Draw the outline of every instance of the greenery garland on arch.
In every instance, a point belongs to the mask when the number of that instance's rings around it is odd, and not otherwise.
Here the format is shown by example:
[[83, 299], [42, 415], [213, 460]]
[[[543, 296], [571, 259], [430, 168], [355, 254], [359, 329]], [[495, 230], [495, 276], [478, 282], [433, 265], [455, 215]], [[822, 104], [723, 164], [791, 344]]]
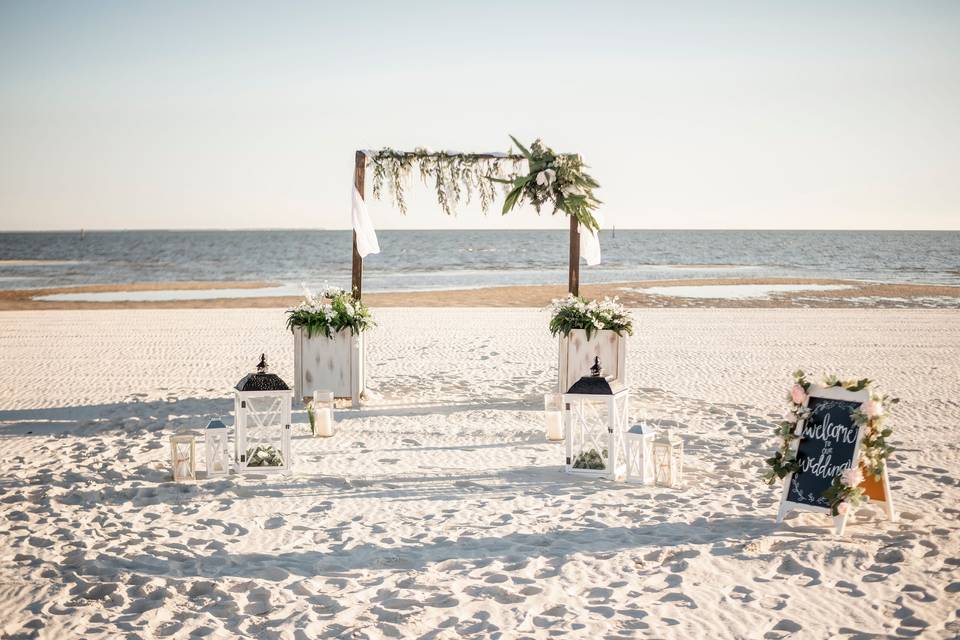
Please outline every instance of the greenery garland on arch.
[[[587, 229], [599, 231], [599, 224], [594, 213], [600, 202], [592, 192], [600, 185], [584, 171], [585, 166], [578, 155], [558, 154], [537, 139], [527, 148], [510, 136], [523, 155], [462, 153], [446, 151], [435, 152], [425, 148], [416, 148], [410, 153], [387, 148], [366, 154], [373, 166], [373, 196], [379, 199], [386, 185], [396, 206], [405, 214], [406, 208], [404, 186], [416, 167], [423, 184], [433, 184], [438, 202], [446, 215], [452, 215], [462, 202], [470, 203], [475, 193], [479, 199], [482, 210], [486, 213], [496, 196], [496, 183], [503, 185], [505, 200], [502, 211], [504, 215], [521, 203], [529, 203], [539, 212], [544, 204], [553, 204], [553, 213], [560, 211], [573, 216]], [[519, 173], [523, 161], [527, 161], [527, 173]]]

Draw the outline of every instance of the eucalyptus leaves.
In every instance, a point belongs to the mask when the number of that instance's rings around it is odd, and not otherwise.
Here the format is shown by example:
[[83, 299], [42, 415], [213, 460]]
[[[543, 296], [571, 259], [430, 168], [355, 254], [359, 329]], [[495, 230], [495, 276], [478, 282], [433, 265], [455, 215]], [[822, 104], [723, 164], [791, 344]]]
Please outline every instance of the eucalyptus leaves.
[[[388, 148], [367, 154], [373, 168], [373, 195], [380, 199], [386, 184], [395, 204], [404, 214], [407, 210], [404, 187], [416, 167], [423, 184], [432, 184], [439, 204], [446, 214], [452, 215], [461, 203], [470, 203], [476, 195], [484, 212], [488, 211], [496, 195], [495, 183], [503, 184], [506, 196], [502, 210], [504, 216], [520, 203], [529, 203], [539, 212], [544, 205], [553, 204], [553, 214], [558, 210], [575, 217], [588, 230], [599, 231], [599, 224], [594, 214], [599, 203], [592, 191], [600, 186], [585, 170], [580, 156], [556, 153], [538, 139], [527, 148], [511, 136], [522, 155], [436, 152], [421, 147], [409, 153]], [[519, 171], [524, 159], [527, 163], [527, 172], [523, 175]]]
[[438, 203], [447, 215], [454, 215], [456, 208], [463, 202], [470, 203], [476, 193], [484, 212], [488, 211], [497, 194], [493, 179], [504, 178], [506, 168], [516, 170], [523, 158], [504, 154], [475, 154], [446, 151], [438, 152], [419, 147], [410, 152], [406, 152], [385, 148], [368, 155], [373, 167], [373, 195], [379, 199], [386, 184], [396, 206], [406, 215], [407, 209], [405, 198], [404, 185], [412, 174], [415, 166], [423, 184], [434, 186]]

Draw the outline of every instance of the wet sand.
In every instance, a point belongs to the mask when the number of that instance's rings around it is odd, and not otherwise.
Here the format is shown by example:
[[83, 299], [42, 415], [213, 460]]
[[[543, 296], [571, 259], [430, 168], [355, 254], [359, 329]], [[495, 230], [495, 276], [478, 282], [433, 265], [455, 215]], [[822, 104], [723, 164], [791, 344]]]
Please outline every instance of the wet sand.
[[[647, 308], [960, 308], [960, 286], [909, 284], [886, 284], [844, 280], [797, 278], [724, 278], [720, 279], [680, 279], [581, 285], [581, 294], [588, 298], [619, 297], [627, 306]], [[40, 301], [34, 297], [63, 293], [216, 289], [257, 288], [273, 287], [275, 282], [184, 282], [138, 283], [123, 285], [94, 285], [78, 287], [0, 291], [0, 310], [168, 308], [286, 308], [298, 304], [298, 296], [273, 296], [195, 300], [93, 302], [89, 301]], [[373, 307], [543, 307], [556, 298], [566, 295], [566, 285], [558, 284], [415, 292], [370, 292], [363, 295], [364, 302]], [[840, 285], [848, 288], [828, 290], [809, 290], [775, 293], [765, 298], [694, 298], [660, 295], [647, 291], [654, 287], [677, 286], [713, 286], [718, 285]]]

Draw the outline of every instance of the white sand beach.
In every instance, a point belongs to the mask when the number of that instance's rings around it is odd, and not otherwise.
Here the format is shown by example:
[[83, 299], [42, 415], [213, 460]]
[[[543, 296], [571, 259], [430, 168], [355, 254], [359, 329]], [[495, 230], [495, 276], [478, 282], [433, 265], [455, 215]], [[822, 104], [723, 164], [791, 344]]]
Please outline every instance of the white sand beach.
[[[201, 428], [217, 414], [232, 424], [232, 388], [265, 351], [276, 374], [292, 379], [292, 340], [280, 309], [125, 309], [0, 312], [0, 437], [4, 451], [0, 482], [0, 637], [422, 638], [491, 637], [817, 638], [958, 637], [960, 629], [960, 312], [951, 310], [789, 309], [638, 309], [628, 355], [633, 417], [652, 413], [674, 420], [687, 445], [685, 488], [642, 487], [562, 474], [562, 446], [544, 441], [542, 397], [556, 381], [557, 343], [546, 331], [547, 314], [533, 309], [375, 309], [379, 327], [368, 334], [369, 400], [360, 410], [339, 409], [334, 438], [310, 438], [302, 406], [295, 404], [294, 471], [290, 476], [231, 476], [182, 484], [171, 483], [168, 436], [179, 428]], [[888, 422], [895, 429], [891, 479], [900, 522], [887, 522], [877, 507], [862, 507], [840, 538], [820, 514], [795, 514], [774, 523], [781, 490], [762, 483], [763, 460], [777, 447], [771, 431], [796, 368], [819, 375], [868, 376], [902, 400]]]

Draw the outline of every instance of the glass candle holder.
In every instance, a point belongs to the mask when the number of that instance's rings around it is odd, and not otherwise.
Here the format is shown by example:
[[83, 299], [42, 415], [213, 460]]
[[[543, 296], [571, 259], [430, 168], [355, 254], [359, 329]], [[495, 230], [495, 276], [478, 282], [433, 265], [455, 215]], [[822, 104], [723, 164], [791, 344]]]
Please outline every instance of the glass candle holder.
[[562, 441], [564, 437], [563, 410], [563, 399], [561, 394], [557, 393], [549, 393], [544, 395], [544, 408], [546, 432], [546, 438], [550, 441]]
[[334, 421], [333, 413], [334, 401], [334, 394], [332, 391], [316, 390], [313, 395], [312, 408], [313, 416], [312, 429], [314, 437], [331, 437], [334, 433], [333, 427]]

